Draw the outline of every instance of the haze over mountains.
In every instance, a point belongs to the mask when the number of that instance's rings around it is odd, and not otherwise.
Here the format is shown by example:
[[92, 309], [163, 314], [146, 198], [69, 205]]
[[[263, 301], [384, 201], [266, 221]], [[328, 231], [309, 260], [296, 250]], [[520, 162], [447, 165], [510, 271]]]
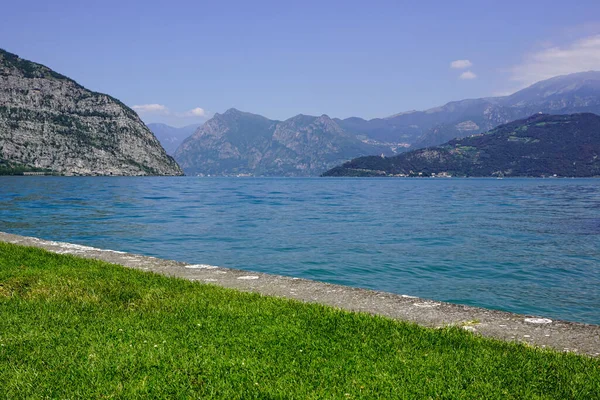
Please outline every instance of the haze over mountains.
[[201, 123], [188, 125], [180, 128], [174, 127], [161, 123], [150, 123], [146, 125], [151, 130], [162, 145], [168, 155], [173, 155], [176, 150], [185, 139], [190, 136], [202, 125]]
[[356, 134], [364, 135], [379, 142], [400, 143], [410, 144], [411, 149], [437, 145], [449, 140], [487, 131], [501, 124], [526, 117], [539, 112], [550, 114], [567, 114], [583, 112], [590, 112], [600, 114], [600, 72], [590, 71], [556, 77], [536, 83], [509, 96], [472, 99], [451, 102], [442, 106], [423, 111], [414, 111], [402, 113], [386, 118], [367, 120], [355, 117], [337, 121], [344, 130]]

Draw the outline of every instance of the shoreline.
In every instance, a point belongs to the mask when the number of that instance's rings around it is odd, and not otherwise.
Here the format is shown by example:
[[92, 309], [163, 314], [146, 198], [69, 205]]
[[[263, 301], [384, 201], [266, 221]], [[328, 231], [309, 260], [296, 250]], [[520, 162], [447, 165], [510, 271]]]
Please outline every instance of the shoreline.
[[0, 232], [0, 241], [15, 244], [45, 249], [51, 252], [100, 260], [140, 270], [244, 291], [326, 305], [350, 311], [379, 315], [398, 320], [413, 322], [425, 327], [436, 328], [454, 325], [483, 336], [506, 341], [523, 342], [533, 346], [598, 357], [600, 353], [600, 326], [596, 325], [548, 319], [542, 316], [526, 315], [442, 302], [409, 296], [276, 275], [225, 268], [202, 264], [192, 264], [111, 250], [106, 250], [69, 243], [51, 241]]

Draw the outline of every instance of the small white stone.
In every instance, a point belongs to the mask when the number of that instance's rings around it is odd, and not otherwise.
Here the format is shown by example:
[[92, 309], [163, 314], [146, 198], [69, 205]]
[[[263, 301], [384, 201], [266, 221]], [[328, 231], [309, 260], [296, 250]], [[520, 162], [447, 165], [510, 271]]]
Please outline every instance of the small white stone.
[[412, 296], [403, 294], [400, 296], [403, 298], [407, 298], [411, 299], [413, 298], [417, 298], [416, 296]]
[[524, 335], [525, 338], [529, 338], [532, 336], [528, 335]]
[[259, 279], [259, 276], [251, 275], [247, 275], [249, 276], [241, 276], [236, 279], [243, 280], [254, 280]]
[[185, 268], [194, 269], [217, 269], [220, 267], [204, 264], [193, 264], [191, 265], [186, 265]]
[[428, 302], [425, 302], [421, 303], [414, 303], [413, 305], [417, 307], [426, 308], [431, 308], [436, 307], [440, 305], [439, 303]]
[[552, 320], [547, 318], [525, 318], [524, 321], [528, 323], [539, 324], [547, 324], [552, 323]]

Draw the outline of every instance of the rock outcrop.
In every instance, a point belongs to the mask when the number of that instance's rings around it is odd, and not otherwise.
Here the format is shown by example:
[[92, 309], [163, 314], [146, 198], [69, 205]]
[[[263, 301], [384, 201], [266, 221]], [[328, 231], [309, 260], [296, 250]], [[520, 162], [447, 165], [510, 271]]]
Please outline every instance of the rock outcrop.
[[68, 78], [42, 65], [22, 59], [13, 54], [0, 50], [0, 162], [6, 165], [16, 165], [47, 170], [64, 175], [183, 175], [182, 171], [172, 157], [167, 155], [159, 142], [134, 111], [116, 99], [108, 95], [90, 91]]

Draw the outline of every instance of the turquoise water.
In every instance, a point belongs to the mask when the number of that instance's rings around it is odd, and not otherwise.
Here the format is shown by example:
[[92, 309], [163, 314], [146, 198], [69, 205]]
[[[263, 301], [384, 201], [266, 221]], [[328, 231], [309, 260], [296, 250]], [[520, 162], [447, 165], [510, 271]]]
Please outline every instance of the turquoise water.
[[134, 178], [0, 177], [0, 231], [186, 261], [287, 275], [516, 312], [600, 324], [600, 179], [360, 179], [311, 178], [307, 179], [231, 178]]

